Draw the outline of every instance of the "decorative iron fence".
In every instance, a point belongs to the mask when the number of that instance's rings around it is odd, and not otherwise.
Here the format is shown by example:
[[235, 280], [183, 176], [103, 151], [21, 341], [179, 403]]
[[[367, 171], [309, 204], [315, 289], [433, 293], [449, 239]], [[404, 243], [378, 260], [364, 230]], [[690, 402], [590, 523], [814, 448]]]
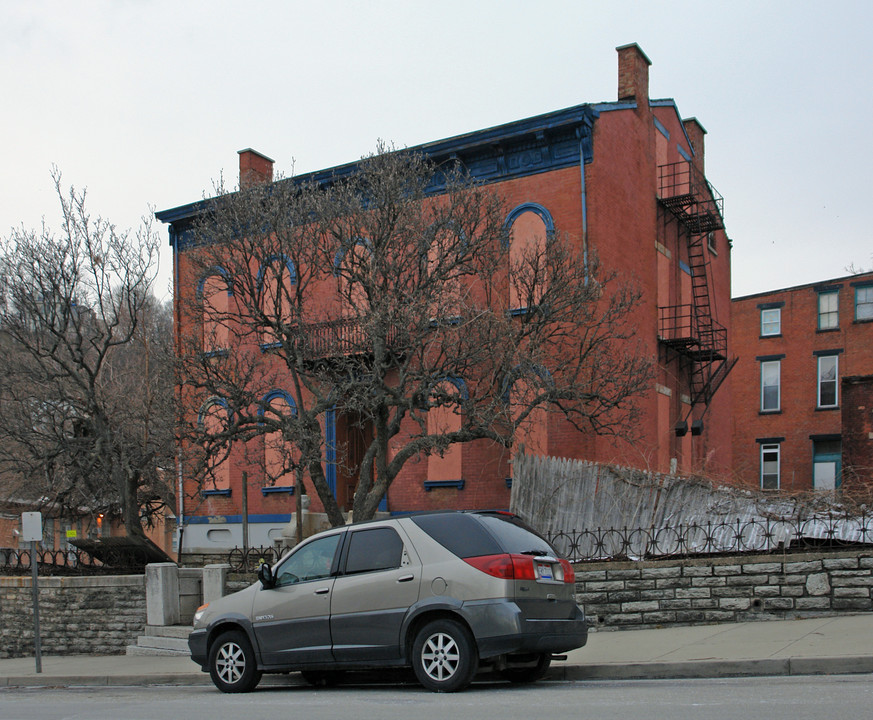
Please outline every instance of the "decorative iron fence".
[[[117, 564], [104, 563], [94, 558], [87, 552], [76, 550], [45, 550], [35, 552], [38, 565], [38, 572], [42, 576], [107, 574], [117, 574], [130, 570]], [[33, 552], [26, 549], [0, 549], [0, 574], [7, 575], [31, 574]]]
[[794, 552], [812, 549], [842, 549], [850, 547], [873, 546], [873, 516], [865, 511], [859, 515], [841, 514], [818, 515], [803, 519], [782, 518], [741, 520], [702, 524], [678, 525], [674, 527], [605, 529], [551, 533], [548, 538], [563, 555], [574, 562], [613, 560], [636, 560], [669, 557], [747, 553]]
[[273, 564], [279, 557], [279, 553], [274, 547], [262, 547], [256, 548], [249, 548], [246, 550], [236, 547], [228, 553], [227, 562], [230, 566], [230, 571], [237, 573], [249, 573], [256, 572], [261, 564], [265, 563]]

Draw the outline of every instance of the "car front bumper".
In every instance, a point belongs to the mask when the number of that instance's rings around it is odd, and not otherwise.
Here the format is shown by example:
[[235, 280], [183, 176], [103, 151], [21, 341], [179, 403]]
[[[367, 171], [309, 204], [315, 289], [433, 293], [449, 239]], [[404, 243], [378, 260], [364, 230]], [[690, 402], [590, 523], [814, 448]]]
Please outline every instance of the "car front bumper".
[[188, 638], [188, 644], [191, 655], [191, 659], [198, 664], [205, 670], [207, 663], [207, 632], [205, 628], [192, 631]]

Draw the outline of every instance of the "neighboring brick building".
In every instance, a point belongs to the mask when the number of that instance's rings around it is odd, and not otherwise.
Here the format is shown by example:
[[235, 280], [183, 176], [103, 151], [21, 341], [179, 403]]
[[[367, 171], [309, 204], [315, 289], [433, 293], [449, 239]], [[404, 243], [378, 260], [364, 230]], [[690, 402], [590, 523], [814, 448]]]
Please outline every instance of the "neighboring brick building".
[[796, 491], [840, 487], [856, 481], [859, 469], [871, 467], [871, 411], [873, 400], [869, 376], [873, 373], [873, 273], [865, 273], [733, 299], [731, 322], [735, 347], [742, 348], [740, 359], [732, 375], [734, 459], [738, 479], [763, 488]]
[[[536, 447], [549, 455], [609, 462], [662, 471], [696, 472], [725, 477], [732, 466], [730, 435], [730, 385], [724, 382], [731, 367], [729, 332], [730, 243], [724, 233], [721, 199], [704, 177], [704, 128], [693, 118], [683, 120], [673, 99], [648, 99], [649, 60], [636, 44], [619, 47], [618, 101], [581, 105], [417, 147], [436, 161], [458, 157], [478, 180], [494, 185], [512, 209], [506, 224], [529, 223], [543, 233], [560, 232], [576, 240], [582, 250], [595, 249], [604, 268], [638, 284], [644, 297], [633, 318], [640, 350], [657, 364], [651, 390], [639, 403], [643, 415], [633, 442], [583, 434], [558, 417], [543, 416]], [[506, 507], [509, 503], [510, 456], [477, 440], [464, 446], [456, 457], [462, 481], [429, 480], [427, 463], [409, 466], [390, 488], [387, 505], [391, 512], [437, 507]], [[228, 491], [222, 496], [200, 498], [178, 512], [186, 530], [185, 549], [240, 545], [242, 461], [229, 468]], [[250, 473], [248, 508], [252, 545], [273, 539], [293, 509], [292, 488], [268, 488]], [[188, 228], [199, 206], [195, 203], [156, 214], [169, 225], [175, 260], [175, 301], [177, 308], [209, 279], [195, 277], [186, 258]], [[240, 153], [241, 184], [272, 180], [272, 160], [249, 149]], [[346, 438], [349, 428], [331, 416], [328, 430], [338, 439]], [[184, 478], [186, 495], [197, 494], [193, 478]], [[326, 170], [306, 177], [316, 180], [330, 176]], [[336, 492], [349, 492], [337, 483]]]

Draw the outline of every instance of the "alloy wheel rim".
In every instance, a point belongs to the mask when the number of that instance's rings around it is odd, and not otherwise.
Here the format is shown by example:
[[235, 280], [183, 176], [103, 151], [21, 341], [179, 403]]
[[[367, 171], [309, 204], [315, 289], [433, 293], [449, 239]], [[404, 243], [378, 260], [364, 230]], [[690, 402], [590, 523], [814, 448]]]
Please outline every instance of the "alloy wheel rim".
[[421, 656], [423, 668], [427, 676], [436, 681], [442, 682], [450, 678], [457, 672], [461, 657], [457, 643], [451, 635], [444, 633], [435, 633], [428, 638], [422, 649]]
[[216, 660], [216, 670], [221, 680], [228, 684], [233, 684], [239, 681], [245, 671], [246, 663], [245, 656], [241, 647], [237, 643], [230, 642], [223, 645], [219, 650]]

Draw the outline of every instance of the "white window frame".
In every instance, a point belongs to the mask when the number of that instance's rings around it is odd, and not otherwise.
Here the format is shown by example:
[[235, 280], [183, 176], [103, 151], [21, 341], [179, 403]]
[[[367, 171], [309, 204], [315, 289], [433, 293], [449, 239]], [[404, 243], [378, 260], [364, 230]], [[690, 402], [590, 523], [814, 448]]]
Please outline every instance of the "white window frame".
[[[760, 412], [777, 412], [781, 410], [781, 360], [760, 361]], [[765, 385], [765, 374], [766, 370], [775, 366], [776, 370], [776, 402], [775, 407], [765, 407], [765, 390], [774, 385]]]
[[[767, 308], [761, 310], [761, 327], [760, 331], [762, 337], [775, 336], [781, 335], [781, 308]], [[775, 315], [775, 319], [767, 319], [767, 315]], [[775, 323], [775, 330], [772, 328]]]
[[[839, 355], [823, 355], [818, 357], [817, 368], [817, 408], [834, 408], [839, 407]], [[822, 404], [822, 388], [825, 383], [834, 383], [834, 402], [831, 404]], [[828, 363], [833, 362], [834, 376], [833, 380], [823, 380], [823, 370], [824, 360]]]
[[873, 320], [873, 285], [860, 286], [855, 288], [855, 321], [864, 321]]
[[[761, 443], [760, 448], [759, 479], [761, 490], [779, 490], [781, 487], [781, 443]], [[775, 487], [765, 487], [764, 481], [765, 473], [764, 471], [765, 453], [775, 453], [776, 472], [775, 473], [776, 482]], [[769, 475], [773, 475], [773, 473], [766, 473]]]
[[[839, 328], [839, 291], [833, 291], [819, 292], [818, 297], [817, 306], [818, 310], [817, 321], [819, 330], [827, 330]], [[826, 323], [822, 321], [826, 317]]]

